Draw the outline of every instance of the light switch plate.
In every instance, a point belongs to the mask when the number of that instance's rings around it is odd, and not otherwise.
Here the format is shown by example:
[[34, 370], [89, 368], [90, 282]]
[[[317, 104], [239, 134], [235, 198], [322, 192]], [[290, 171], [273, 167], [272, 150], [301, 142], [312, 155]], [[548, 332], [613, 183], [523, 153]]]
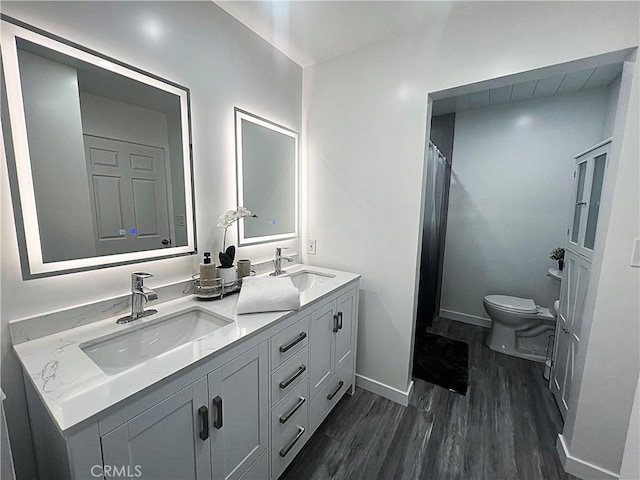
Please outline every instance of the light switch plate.
[[314, 239], [311, 239], [307, 240], [307, 253], [313, 255], [317, 254], [316, 253], [316, 240]]
[[634, 267], [640, 267], [640, 238], [635, 238], [633, 243], [632, 252], [631, 262], [630, 265]]

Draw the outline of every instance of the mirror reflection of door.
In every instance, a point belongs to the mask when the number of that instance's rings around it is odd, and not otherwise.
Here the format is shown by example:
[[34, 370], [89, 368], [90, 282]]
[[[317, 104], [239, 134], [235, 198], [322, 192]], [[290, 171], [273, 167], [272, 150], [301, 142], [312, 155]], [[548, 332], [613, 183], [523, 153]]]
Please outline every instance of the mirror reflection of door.
[[162, 248], [170, 243], [170, 215], [168, 203], [165, 151], [161, 148], [88, 135], [84, 135], [90, 198], [97, 255], [104, 255]]
[[189, 133], [189, 93], [186, 88], [57, 40], [50, 36], [3, 20], [0, 32], [8, 114], [14, 143], [15, 183], [22, 207], [16, 210], [23, 278], [96, 268], [113, 263], [124, 263], [170, 255], [192, 254], [195, 250]]

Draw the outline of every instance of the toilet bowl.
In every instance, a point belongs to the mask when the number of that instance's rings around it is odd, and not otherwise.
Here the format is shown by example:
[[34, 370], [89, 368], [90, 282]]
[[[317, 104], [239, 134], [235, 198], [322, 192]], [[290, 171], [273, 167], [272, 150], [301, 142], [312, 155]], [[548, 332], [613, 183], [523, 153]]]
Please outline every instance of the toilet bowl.
[[502, 353], [539, 362], [545, 362], [547, 347], [549, 343], [549, 336], [553, 335], [555, 327], [555, 313], [544, 307], [537, 306], [533, 300], [524, 298], [502, 295], [489, 295], [484, 298], [483, 303], [485, 310], [492, 321], [491, 329], [486, 340], [486, 344], [490, 349]]

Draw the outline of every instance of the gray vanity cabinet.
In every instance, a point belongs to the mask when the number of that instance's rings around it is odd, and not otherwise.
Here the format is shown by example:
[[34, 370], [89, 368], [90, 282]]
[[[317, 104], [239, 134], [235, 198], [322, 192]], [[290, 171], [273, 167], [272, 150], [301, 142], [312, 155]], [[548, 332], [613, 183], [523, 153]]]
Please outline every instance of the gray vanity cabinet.
[[[210, 418], [212, 426], [210, 433], [212, 466], [214, 480], [237, 479], [268, 449], [269, 407], [269, 389], [268, 342], [263, 342], [208, 375], [209, 402], [212, 407]], [[267, 470], [262, 472], [265, 479], [269, 476], [267, 463]]]
[[265, 329], [200, 362], [113, 406], [62, 434], [27, 376], [25, 383], [40, 479], [59, 479], [116, 478], [222, 480], [277, 479], [303, 447], [314, 431], [348, 390], [355, 388], [355, 364], [357, 331], [358, 281], [351, 281]]
[[335, 301], [333, 301], [316, 310], [311, 314], [310, 325], [310, 343], [309, 347], [310, 361], [310, 370], [309, 374], [310, 380], [310, 394], [312, 398], [325, 386], [335, 373], [335, 340], [334, 329], [336, 308]]
[[310, 434], [314, 431], [348, 389], [355, 388], [355, 351], [356, 345], [358, 292], [357, 288], [353, 288], [340, 295], [335, 299], [312, 312], [310, 322], [309, 358], [310, 370]]
[[335, 348], [335, 369], [336, 371], [346, 365], [349, 360], [353, 357], [353, 350], [355, 346], [354, 329], [355, 331], [354, 320], [356, 309], [355, 303], [356, 299], [356, 293], [354, 289], [340, 296], [337, 300], [337, 309], [336, 313], [337, 317], [338, 329], [334, 336]]
[[353, 351], [355, 347], [354, 337], [355, 331], [354, 320], [356, 313], [356, 305], [357, 289], [352, 289], [331, 302], [314, 311], [311, 315], [310, 338], [310, 387], [312, 399], [330, 381], [337, 371], [345, 365], [353, 356]]
[[171, 479], [186, 478], [199, 480], [212, 478], [210, 448], [210, 439], [200, 439], [200, 433], [204, 428], [202, 423], [203, 417], [199, 412], [199, 408], [207, 406], [207, 378], [202, 378], [101, 437], [102, 453], [104, 465], [102, 470], [107, 478], [110, 471], [121, 473], [124, 466], [126, 475], [143, 479]]
[[[210, 479], [223, 480], [240, 478], [268, 449], [269, 399], [268, 342], [264, 341], [199, 380], [162, 401], [101, 437], [105, 473], [108, 466], [127, 467], [127, 473], [142, 479]], [[264, 471], [251, 470], [259, 478], [269, 478], [268, 461]]]

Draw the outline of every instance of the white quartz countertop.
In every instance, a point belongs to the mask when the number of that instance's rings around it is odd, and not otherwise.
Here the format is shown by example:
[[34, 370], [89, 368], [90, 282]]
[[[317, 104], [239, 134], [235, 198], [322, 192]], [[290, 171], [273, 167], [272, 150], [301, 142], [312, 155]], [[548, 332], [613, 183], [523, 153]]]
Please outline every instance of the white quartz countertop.
[[[199, 301], [194, 296], [185, 297], [163, 303], [154, 302], [149, 305], [158, 310], [158, 314], [121, 325], [116, 324], [117, 316], [16, 345], [14, 349], [24, 369], [60, 430], [64, 431], [90, 418], [121, 401], [205, 358], [213, 355], [289, 316], [295, 312], [274, 312], [237, 315], [236, 310], [238, 295], [232, 295], [221, 300], [213, 301]], [[228, 325], [128, 369], [112, 375], [105, 374], [80, 348], [81, 344], [108, 335], [125, 331], [156, 319], [158, 315], [163, 316], [182, 311], [194, 305], [231, 321]], [[287, 267], [287, 274], [308, 270], [333, 275], [332, 277], [321, 277], [307, 290], [300, 293], [301, 308], [330, 294], [337, 289], [357, 279], [359, 275], [307, 265], [300, 264]]]

